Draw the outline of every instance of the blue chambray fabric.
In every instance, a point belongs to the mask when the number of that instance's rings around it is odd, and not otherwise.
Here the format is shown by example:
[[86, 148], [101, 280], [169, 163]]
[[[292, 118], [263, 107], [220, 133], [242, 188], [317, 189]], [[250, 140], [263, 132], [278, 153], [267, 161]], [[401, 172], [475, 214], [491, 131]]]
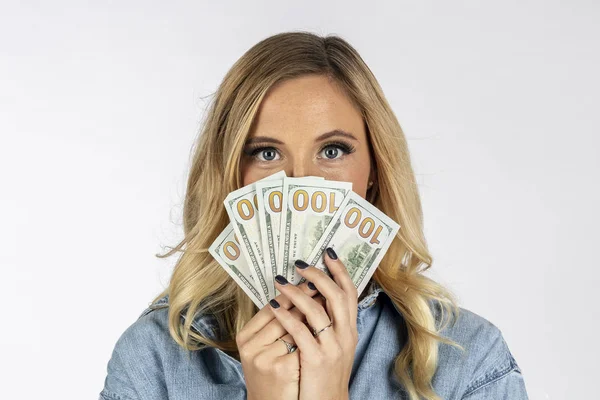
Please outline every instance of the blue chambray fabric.
[[[117, 341], [107, 366], [107, 375], [98, 400], [179, 400], [246, 399], [246, 389], [241, 363], [221, 350], [209, 347], [189, 353], [173, 342], [168, 329], [168, 295], [147, 308], [132, 325], [127, 328]], [[442, 335], [462, 345], [466, 352], [444, 343], [439, 343], [439, 366], [433, 378], [433, 388], [442, 399], [488, 400], [493, 399], [528, 400], [522, 374], [499, 329], [481, 316], [461, 308], [458, 320], [443, 330]], [[359, 338], [349, 385], [350, 399], [409, 399], [393, 372], [394, 359], [406, 343], [406, 328], [401, 314], [376, 282], [372, 281], [367, 290], [367, 294], [358, 305], [357, 327]], [[192, 324], [194, 329], [215, 340], [218, 335], [216, 321], [209, 315], [197, 315]], [[439, 319], [441, 309], [437, 303], [430, 302], [434, 315]]]

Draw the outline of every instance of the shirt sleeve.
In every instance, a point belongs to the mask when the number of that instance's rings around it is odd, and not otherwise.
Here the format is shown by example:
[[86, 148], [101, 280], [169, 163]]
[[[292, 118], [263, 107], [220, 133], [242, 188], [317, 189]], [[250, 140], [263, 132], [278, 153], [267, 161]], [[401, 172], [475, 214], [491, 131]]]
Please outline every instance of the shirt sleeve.
[[491, 346], [481, 362], [474, 375], [474, 379], [467, 388], [461, 400], [528, 400], [522, 372], [511, 352], [500, 330], [496, 328], [491, 330], [492, 334]]
[[528, 396], [526, 392], [524, 381], [521, 373], [518, 368], [510, 370], [510, 371], [494, 380], [488, 382], [471, 390], [462, 397], [462, 400], [528, 400]]
[[124, 334], [116, 344], [111, 357], [107, 365], [107, 374], [104, 382], [104, 386], [99, 396], [99, 400], [141, 400], [141, 397], [136, 393], [135, 384], [135, 368], [130, 365], [130, 359], [133, 359], [134, 352], [132, 347], [128, 342], [128, 337]]
[[475, 314], [467, 313], [463, 330], [468, 339], [464, 340], [469, 356], [465, 368], [466, 373], [469, 378], [465, 387], [461, 390], [462, 394], [461, 400], [528, 400], [523, 374], [521, 369], [514, 357], [500, 329], [485, 319], [475, 317]]
[[161, 339], [164, 335], [155, 313], [139, 319], [125, 330], [116, 342], [110, 359], [107, 365], [107, 372], [103, 388], [99, 395], [99, 400], [161, 400], [168, 399], [168, 395], [162, 368], [163, 358]]

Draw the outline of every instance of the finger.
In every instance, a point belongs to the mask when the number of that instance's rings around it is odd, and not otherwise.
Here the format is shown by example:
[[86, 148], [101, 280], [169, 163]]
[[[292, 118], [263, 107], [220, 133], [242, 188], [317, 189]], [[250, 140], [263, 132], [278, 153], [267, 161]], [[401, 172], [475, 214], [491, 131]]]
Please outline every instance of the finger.
[[306, 354], [312, 354], [316, 356], [321, 353], [320, 350], [319, 345], [306, 325], [294, 318], [289, 311], [279, 306], [278, 302], [274, 299], [270, 301], [270, 306], [273, 310], [274, 315], [284, 328], [293, 338], [299, 349]]
[[[292, 381], [298, 383], [300, 379], [300, 350], [298, 349], [292, 353], [277, 357], [273, 360], [272, 369], [275, 373], [276, 376], [283, 377], [289, 381]], [[297, 389], [292, 391], [296, 393], [294, 397], [295, 399], [297, 396]], [[283, 399], [283, 393], [281, 393]]]
[[[263, 328], [247, 341], [247, 345], [255, 348], [259, 348], [268, 345], [286, 333], [286, 331], [277, 319], [274, 318]], [[292, 306], [289, 310], [294, 317], [306, 324], [305, 315], [298, 309]], [[316, 296], [315, 300], [321, 307], [325, 307], [326, 300], [320, 296]]]
[[[316, 329], [320, 329], [330, 324], [331, 320], [324, 308], [314, 299], [302, 292], [302, 290], [291, 284], [281, 275], [277, 275], [275, 279], [275, 284], [277, 289], [288, 297], [297, 309], [305, 315], [310, 326]], [[334, 335], [328, 335], [325, 339], [321, 342], [326, 345], [335, 340]]]
[[[254, 352], [259, 352], [266, 346], [268, 346], [278, 338], [285, 334], [288, 334], [282, 337], [287, 341], [286, 337], [290, 339], [289, 341], [295, 343], [292, 337], [287, 332], [278, 320], [275, 318], [267, 324], [263, 329], [247, 341], [246, 345], [248, 348], [255, 349]], [[312, 331], [312, 328], [308, 324], [303, 313], [295, 307], [291, 307], [289, 311], [294, 317], [301, 321]], [[326, 300], [321, 296], [316, 296], [316, 301], [321, 307], [325, 307]]]
[[280, 338], [286, 341], [295, 345], [296, 344], [292, 336], [288, 333], [285, 334], [285, 335]]
[[[264, 347], [264, 350], [260, 353], [272, 359], [276, 357], [285, 356], [288, 352], [287, 347], [284, 342], [276, 339], [274, 342]], [[281, 339], [293, 345], [297, 345], [296, 344], [293, 338], [290, 334], [285, 334]]]
[[356, 302], [358, 296], [356, 287], [353, 282], [345, 266], [338, 257], [334, 249], [330, 247], [328, 247], [325, 252], [324, 259], [327, 268], [334, 278], [334, 280], [343, 291], [348, 295], [350, 300], [355, 300]]
[[[299, 380], [300, 362], [300, 351], [297, 349], [289, 354], [286, 344], [280, 340], [278, 340], [266, 347], [265, 347], [263, 351], [257, 354], [252, 357], [252, 363], [261, 371], [269, 371], [279, 376], [282, 376], [289, 379]], [[287, 341], [293, 340], [290, 335], [287, 335], [282, 339]], [[291, 338], [288, 340], [287, 337]]]
[[[266, 346], [274, 342], [278, 338], [287, 333], [285, 329], [277, 319], [274, 316], [273, 319], [251, 338], [247, 341], [246, 345], [250, 346], [261, 347]], [[288, 311], [292, 317], [301, 322], [303, 321], [305, 317], [303, 313], [294, 307]]]
[[350, 326], [349, 297], [329, 276], [322, 271], [314, 267], [307, 264], [301, 260], [296, 260], [296, 270], [308, 281], [313, 282], [319, 292], [326, 298], [328, 307], [330, 306], [331, 315], [335, 326]]
[[[271, 321], [275, 318], [270, 307], [265, 306], [255, 314], [252, 318], [237, 335], [236, 339], [238, 347], [244, 344]], [[293, 306], [290, 300], [284, 296], [280, 295], [275, 298], [278, 301], [282, 308], [289, 309]], [[297, 286], [304, 292], [311, 296], [313, 296], [319, 292], [316, 291], [307, 286], [307, 282]]]
[[350, 319], [354, 324], [355, 326], [357, 317], [358, 295], [356, 287], [349, 274], [347, 269], [338, 257], [334, 249], [329, 247], [326, 250], [324, 258], [325, 263], [329, 271], [340, 288], [345, 292], [348, 297], [349, 310], [350, 314]]

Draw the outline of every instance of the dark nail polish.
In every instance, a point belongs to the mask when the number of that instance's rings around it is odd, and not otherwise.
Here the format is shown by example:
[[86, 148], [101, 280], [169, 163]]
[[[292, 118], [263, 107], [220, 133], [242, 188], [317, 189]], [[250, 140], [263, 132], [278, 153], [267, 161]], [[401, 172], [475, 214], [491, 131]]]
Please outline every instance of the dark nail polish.
[[301, 260], [297, 260], [296, 259], [295, 264], [298, 268], [303, 269], [307, 268], [309, 265], [305, 262]]
[[314, 283], [310, 282], [309, 281], [307, 285], [309, 289], [313, 290], [317, 290], [316, 285], [315, 287]]
[[284, 285], [288, 284], [288, 280], [284, 277], [280, 275], [276, 275], [275, 278], [275, 279], [280, 285]]
[[336, 252], [330, 247], [329, 246], [326, 250], [326, 251], [328, 255], [331, 259], [336, 260], [338, 259]]
[[269, 302], [271, 306], [272, 307], [276, 309], [280, 307], [280, 305], [275, 299], [273, 299]]

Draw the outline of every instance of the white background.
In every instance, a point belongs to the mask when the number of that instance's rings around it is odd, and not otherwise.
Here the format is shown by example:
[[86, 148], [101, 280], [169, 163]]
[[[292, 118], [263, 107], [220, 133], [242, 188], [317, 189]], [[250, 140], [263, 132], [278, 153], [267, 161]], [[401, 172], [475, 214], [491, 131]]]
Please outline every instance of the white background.
[[207, 101], [231, 65], [256, 42], [274, 33], [296, 29], [339, 34], [355, 46], [379, 80], [407, 136], [422, 194], [427, 237], [434, 260], [432, 275], [457, 293], [462, 306], [485, 317], [500, 328], [523, 372], [531, 400], [596, 398], [599, 351], [598, 272], [599, 136], [600, 2], [573, 0], [560, 5], [558, 1], [284, 2], [280, 1], [198, 2], [75, 2], [57, 1], [26, 5], [3, 2], [0, 11], [0, 163], [2, 194], [0, 198], [1, 281], [4, 307], [0, 332], [1, 396], [7, 399], [95, 399], [103, 386], [107, 364], [116, 340], [168, 282], [175, 257], [162, 261], [153, 256], [181, 239], [181, 208], [191, 148]]

